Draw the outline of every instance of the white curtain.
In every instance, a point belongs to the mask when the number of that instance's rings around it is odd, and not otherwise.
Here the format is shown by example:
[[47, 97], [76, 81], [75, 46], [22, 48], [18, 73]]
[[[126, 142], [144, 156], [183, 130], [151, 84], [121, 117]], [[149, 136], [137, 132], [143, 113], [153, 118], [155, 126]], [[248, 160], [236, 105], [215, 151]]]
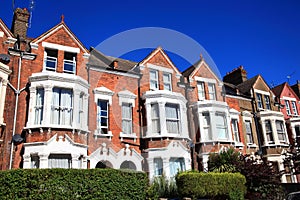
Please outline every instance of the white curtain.
[[210, 129], [211, 131], [210, 126], [210, 117], [209, 113], [202, 113], [203, 121], [203, 127], [204, 133], [200, 135], [202, 136], [204, 140], [212, 140], [212, 135]]
[[122, 107], [122, 132], [126, 134], [132, 134], [132, 108], [130, 104], [123, 104]]
[[47, 167], [52, 168], [64, 168], [66, 169], [71, 168], [71, 156], [68, 154], [53, 154], [49, 156], [49, 158], [48, 162], [49, 166]]
[[35, 115], [35, 124], [41, 125], [40, 124], [42, 123], [43, 117], [43, 113], [44, 97], [44, 90], [43, 88], [39, 88], [38, 90], [37, 88], [36, 94], [36, 98]]
[[73, 111], [72, 102], [72, 90], [68, 89], [62, 89], [61, 92], [61, 125], [72, 125], [72, 115]]
[[158, 104], [152, 104], [151, 107], [151, 112], [152, 128], [152, 132], [155, 133], [160, 133], [160, 125], [159, 110]]
[[176, 174], [180, 171], [185, 171], [185, 167], [184, 158], [170, 158], [170, 163], [169, 161], [170, 169], [170, 177], [175, 177]]
[[59, 120], [60, 104], [60, 89], [58, 88], [53, 88], [52, 101], [52, 105], [51, 109], [52, 113], [51, 114], [51, 118], [52, 124], [59, 124]]
[[167, 103], [165, 108], [166, 116], [166, 124], [168, 133], [179, 133], [179, 124], [180, 120], [179, 119], [179, 112], [178, 105], [168, 104]]
[[154, 158], [154, 175], [157, 176], [163, 175], [163, 162], [161, 158]]
[[225, 116], [224, 114], [216, 114], [215, 116], [216, 126], [218, 134], [218, 138], [225, 139], [227, 139], [228, 138], [227, 133], [226, 123]]

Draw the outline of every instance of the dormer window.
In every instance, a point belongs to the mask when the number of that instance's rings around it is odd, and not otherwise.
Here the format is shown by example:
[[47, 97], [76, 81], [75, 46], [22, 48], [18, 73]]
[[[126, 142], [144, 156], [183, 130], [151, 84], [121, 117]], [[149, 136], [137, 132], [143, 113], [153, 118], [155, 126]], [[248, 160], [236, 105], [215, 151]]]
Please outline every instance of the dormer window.
[[57, 65], [58, 50], [52, 49], [47, 49], [46, 47], [44, 57], [44, 66], [46, 70], [52, 71], [56, 71]]
[[64, 72], [69, 73], [75, 74], [76, 70], [76, 53], [64, 52], [64, 61], [63, 66], [64, 68]]

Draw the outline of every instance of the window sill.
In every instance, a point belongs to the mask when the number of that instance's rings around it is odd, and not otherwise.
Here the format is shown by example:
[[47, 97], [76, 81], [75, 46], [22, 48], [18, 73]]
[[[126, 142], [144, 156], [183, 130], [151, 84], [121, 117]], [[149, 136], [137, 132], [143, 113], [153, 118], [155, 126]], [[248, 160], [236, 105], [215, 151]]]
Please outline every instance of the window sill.
[[244, 147], [244, 144], [241, 142], [236, 142], [235, 140], [235, 146], [238, 147]]
[[110, 141], [113, 136], [112, 131], [108, 131], [108, 133], [106, 134], [102, 134], [101, 131], [97, 130], [95, 130], [94, 135], [94, 137], [98, 137], [103, 138], [108, 137]]
[[185, 137], [179, 134], [162, 134], [156, 133], [158, 134], [154, 134], [143, 136], [144, 139], [157, 138], [175, 138], [186, 139], [190, 139], [187, 137]]
[[120, 132], [120, 136], [118, 136], [122, 139], [120, 140], [123, 141], [123, 138], [126, 138], [133, 139], [135, 143], [137, 138], [136, 133], [128, 134], [126, 134], [122, 132]]
[[247, 143], [247, 148], [256, 148], [259, 147], [255, 144], [251, 143]]
[[50, 125], [31, 125], [23, 128], [29, 130], [29, 133], [31, 133], [31, 130], [34, 129], [41, 129], [39, 130], [42, 134], [43, 133], [43, 129], [48, 130], [46, 131], [51, 132], [51, 129], [67, 129], [72, 130], [73, 133], [77, 132], [80, 133], [86, 133], [90, 132], [86, 129], [83, 129], [78, 127], [74, 127], [66, 125], [54, 125], [48, 124]]

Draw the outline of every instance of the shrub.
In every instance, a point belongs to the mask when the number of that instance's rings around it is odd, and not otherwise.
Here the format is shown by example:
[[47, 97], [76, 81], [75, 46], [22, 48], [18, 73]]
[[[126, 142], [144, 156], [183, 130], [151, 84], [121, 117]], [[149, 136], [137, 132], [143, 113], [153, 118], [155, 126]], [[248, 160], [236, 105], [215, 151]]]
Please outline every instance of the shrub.
[[146, 198], [146, 191], [148, 183], [147, 174], [140, 172], [132, 172], [109, 169], [91, 169], [87, 170], [77, 169], [17, 169], [19, 170], [0, 171], [0, 189], [1, 199], [80, 199], [124, 199], [137, 200]]
[[167, 178], [163, 175], [164, 176], [159, 176], [154, 178], [147, 191], [147, 198], [148, 200], [152, 200], [160, 198], [173, 198], [178, 196], [176, 183], [173, 179], [169, 179]]
[[176, 177], [176, 183], [178, 187], [178, 192], [181, 197], [190, 197], [194, 199], [199, 198], [216, 198], [227, 199], [225, 198], [234, 199], [244, 199], [244, 195], [246, 191], [246, 187], [245, 186], [246, 180], [244, 176], [238, 173], [217, 173], [211, 172], [207, 173], [199, 172], [201, 173], [193, 172], [181, 172]]

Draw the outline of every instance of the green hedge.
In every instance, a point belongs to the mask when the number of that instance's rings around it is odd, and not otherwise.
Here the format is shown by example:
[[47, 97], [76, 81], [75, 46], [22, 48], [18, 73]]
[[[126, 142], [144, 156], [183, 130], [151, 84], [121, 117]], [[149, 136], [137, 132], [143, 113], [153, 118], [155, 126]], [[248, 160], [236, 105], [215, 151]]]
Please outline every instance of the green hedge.
[[246, 185], [245, 187], [246, 180], [244, 176], [238, 173], [215, 173], [211, 172], [207, 173], [200, 172], [182, 172], [176, 176], [176, 183], [178, 188], [178, 192], [181, 197], [190, 197], [194, 199], [199, 198], [213, 198], [218, 197], [221, 199], [234, 199], [238, 200], [243, 199], [246, 192]]
[[146, 174], [141, 172], [133, 172], [110, 169], [90, 169], [86, 170], [74, 169], [36, 169], [32, 170], [26, 169], [20, 169], [16, 170], [0, 171], [0, 193], [1, 199], [40, 199], [100, 199], [104, 200], [119, 199], [129, 199], [131, 200], [146, 199], [146, 190], [148, 186], [148, 179]]

